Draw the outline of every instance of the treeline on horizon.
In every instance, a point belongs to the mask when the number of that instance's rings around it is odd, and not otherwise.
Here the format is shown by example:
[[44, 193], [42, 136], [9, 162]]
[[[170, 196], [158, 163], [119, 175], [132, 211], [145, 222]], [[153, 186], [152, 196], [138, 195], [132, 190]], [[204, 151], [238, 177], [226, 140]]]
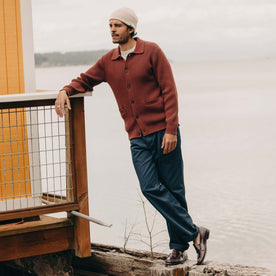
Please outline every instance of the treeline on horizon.
[[108, 51], [109, 50], [96, 50], [94, 51], [87, 51], [69, 52], [61, 53], [61, 52], [39, 53], [35, 53], [35, 66], [38, 67], [51, 67], [64, 66], [85, 65], [91, 65], [95, 63], [100, 57]]

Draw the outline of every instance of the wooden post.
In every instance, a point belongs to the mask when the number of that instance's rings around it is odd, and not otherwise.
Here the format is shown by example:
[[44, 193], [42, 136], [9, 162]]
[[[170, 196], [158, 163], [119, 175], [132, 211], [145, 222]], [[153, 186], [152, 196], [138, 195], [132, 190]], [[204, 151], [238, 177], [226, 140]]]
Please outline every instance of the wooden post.
[[[87, 173], [86, 152], [85, 129], [84, 106], [84, 98], [79, 98], [73, 99], [72, 97], [71, 101], [72, 113], [71, 120], [72, 132], [72, 167], [73, 181], [75, 193], [74, 197], [77, 202], [79, 206], [79, 212], [89, 216], [88, 197], [88, 188]], [[75, 217], [75, 230], [74, 228], [75, 252], [76, 256], [81, 257], [86, 257], [91, 256], [90, 231], [89, 226], [89, 222], [79, 217]]]
[[65, 119], [65, 132], [66, 156], [66, 198], [67, 202], [73, 202], [74, 200], [74, 196], [72, 178], [71, 176], [72, 172], [72, 167], [70, 162], [72, 157], [71, 143], [72, 139], [71, 140], [72, 134], [72, 128], [70, 127], [70, 123], [71, 119], [69, 115], [69, 111], [67, 107], [66, 106]]

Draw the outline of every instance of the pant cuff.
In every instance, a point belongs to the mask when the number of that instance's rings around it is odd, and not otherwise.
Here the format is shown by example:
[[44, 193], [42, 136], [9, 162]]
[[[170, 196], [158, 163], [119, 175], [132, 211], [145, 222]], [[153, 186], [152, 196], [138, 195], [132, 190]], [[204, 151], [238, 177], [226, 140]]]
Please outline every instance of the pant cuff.
[[190, 237], [189, 242], [192, 241], [194, 241], [197, 236], [199, 232], [199, 227], [195, 225], [195, 226], [197, 230], [194, 234]]
[[169, 245], [170, 249], [174, 249], [178, 250], [183, 251], [187, 250], [189, 247], [189, 243], [187, 242], [194, 241], [197, 236], [199, 232], [199, 227], [195, 225], [195, 226], [197, 230], [190, 238], [185, 244], [171, 243], [170, 241]]
[[186, 245], [173, 243], [169, 243], [169, 245], [170, 249], [174, 249], [182, 251], [182, 252], [188, 249], [189, 248], [189, 244], [187, 243]]

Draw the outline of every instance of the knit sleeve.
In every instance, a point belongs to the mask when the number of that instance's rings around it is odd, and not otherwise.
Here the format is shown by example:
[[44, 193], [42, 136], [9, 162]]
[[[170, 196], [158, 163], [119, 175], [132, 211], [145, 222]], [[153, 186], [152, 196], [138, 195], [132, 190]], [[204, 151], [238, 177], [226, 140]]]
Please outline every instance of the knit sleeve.
[[80, 74], [80, 76], [75, 79], [73, 79], [69, 85], [64, 86], [62, 90], [65, 90], [69, 96], [79, 93], [83, 93], [89, 91], [93, 91], [93, 87], [105, 81], [105, 75], [103, 57], [102, 57], [89, 69], [84, 73]]
[[159, 46], [155, 45], [155, 48], [152, 55], [152, 60], [154, 73], [157, 81], [160, 87], [162, 97], [163, 97], [165, 115], [166, 117], [166, 133], [177, 134], [178, 116], [178, 98], [177, 91], [175, 83], [170, 64], [165, 55]]

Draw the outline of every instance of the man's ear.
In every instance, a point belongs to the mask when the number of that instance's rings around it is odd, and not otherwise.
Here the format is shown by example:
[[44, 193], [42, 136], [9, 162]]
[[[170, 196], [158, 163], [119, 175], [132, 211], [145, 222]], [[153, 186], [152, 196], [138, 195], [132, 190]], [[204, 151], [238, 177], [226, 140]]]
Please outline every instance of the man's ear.
[[134, 34], [134, 28], [129, 28], [129, 34], [130, 36], [133, 32]]

